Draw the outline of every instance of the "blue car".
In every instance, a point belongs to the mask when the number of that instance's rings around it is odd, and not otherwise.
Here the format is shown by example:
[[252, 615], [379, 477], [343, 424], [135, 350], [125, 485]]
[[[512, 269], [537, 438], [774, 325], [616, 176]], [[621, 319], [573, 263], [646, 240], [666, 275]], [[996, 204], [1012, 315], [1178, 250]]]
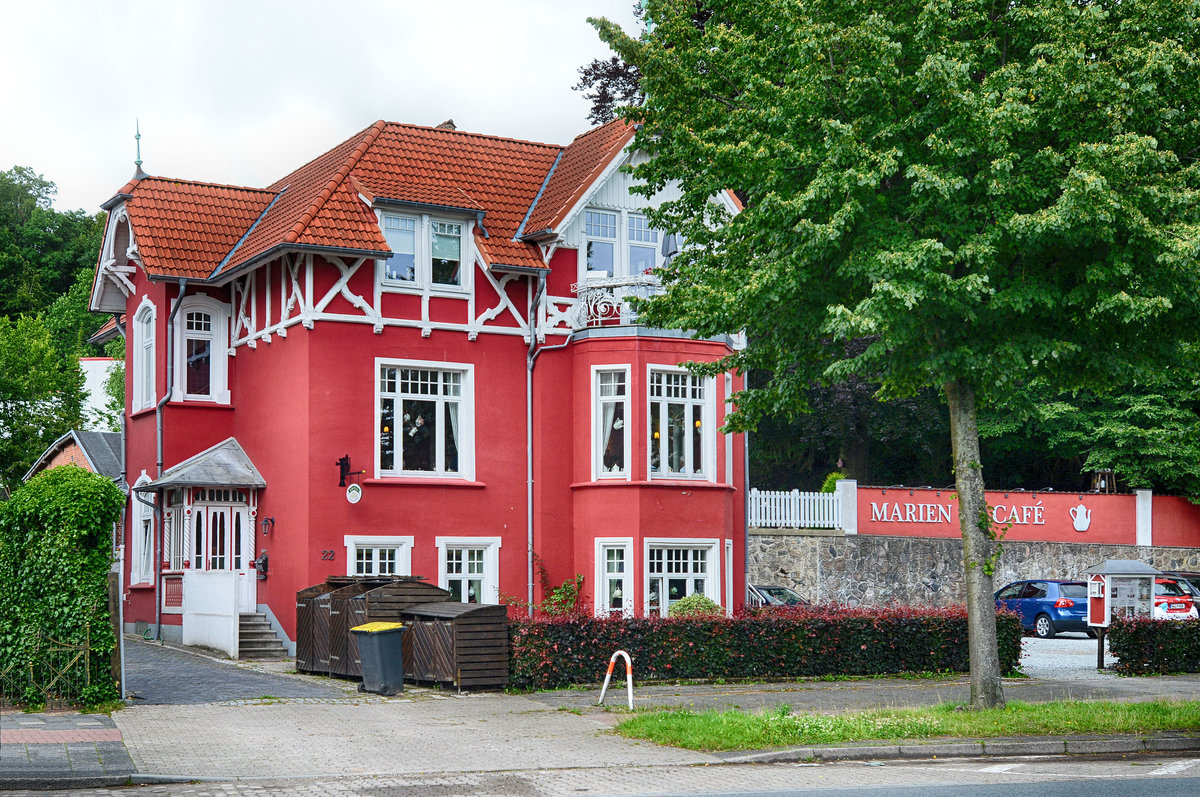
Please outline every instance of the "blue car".
[[1039, 638], [1051, 638], [1062, 631], [1082, 631], [1093, 637], [1096, 632], [1087, 625], [1087, 588], [1085, 582], [1057, 580], [1031, 580], [1012, 583], [995, 593], [996, 609], [1008, 609], [1019, 615], [1023, 630], [1034, 632]]

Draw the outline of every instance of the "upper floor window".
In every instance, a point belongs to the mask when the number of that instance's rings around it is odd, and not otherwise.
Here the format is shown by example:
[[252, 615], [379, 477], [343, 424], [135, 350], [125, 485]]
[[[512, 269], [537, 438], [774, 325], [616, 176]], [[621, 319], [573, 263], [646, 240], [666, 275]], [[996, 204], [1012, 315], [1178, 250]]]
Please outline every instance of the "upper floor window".
[[646, 217], [635, 212], [623, 211], [586, 210], [584, 214], [584, 233], [583, 268], [586, 276], [594, 278], [636, 276], [649, 272], [662, 262], [659, 231], [650, 227]]
[[229, 403], [227, 364], [228, 360], [227, 325], [228, 312], [224, 304], [203, 294], [184, 297], [176, 319], [176, 355], [173, 400], [206, 401]]
[[378, 471], [385, 475], [411, 474], [471, 477], [472, 420], [470, 368], [445, 368], [433, 363], [401, 364], [380, 363], [379, 368], [378, 397]]
[[155, 308], [147, 300], [135, 315], [133, 334], [132, 355], [133, 364], [132, 387], [132, 407], [134, 411], [153, 406], [155, 402]]
[[466, 235], [469, 231], [469, 225], [459, 222], [433, 219], [427, 215], [406, 215], [383, 213], [381, 219], [384, 236], [393, 254], [383, 264], [382, 279], [387, 285], [460, 289], [465, 287], [464, 253], [467, 249]]
[[714, 457], [715, 437], [710, 430], [713, 424], [712, 392], [710, 381], [681, 370], [667, 370], [651, 369], [649, 376], [649, 471], [651, 477], [690, 478], [705, 478], [711, 471]]
[[626, 368], [596, 370], [595, 375], [594, 394], [594, 427], [596, 431], [594, 446], [594, 479], [627, 475], [628, 425], [628, 372]]

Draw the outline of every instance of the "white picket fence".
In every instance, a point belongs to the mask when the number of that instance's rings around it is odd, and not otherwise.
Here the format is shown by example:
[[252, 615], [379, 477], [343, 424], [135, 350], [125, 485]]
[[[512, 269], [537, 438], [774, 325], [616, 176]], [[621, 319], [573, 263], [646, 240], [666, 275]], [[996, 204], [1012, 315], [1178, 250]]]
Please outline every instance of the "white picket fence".
[[797, 490], [787, 491], [765, 491], [753, 487], [749, 494], [749, 506], [750, 526], [757, 528], [843, 529], [841, 494], [835, 493], [801, 492]]

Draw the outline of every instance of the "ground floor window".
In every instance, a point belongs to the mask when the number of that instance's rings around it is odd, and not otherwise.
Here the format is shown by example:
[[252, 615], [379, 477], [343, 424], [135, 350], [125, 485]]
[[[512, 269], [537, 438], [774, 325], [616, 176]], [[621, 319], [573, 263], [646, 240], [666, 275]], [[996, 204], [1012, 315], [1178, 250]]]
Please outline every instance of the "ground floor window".
[[595, 612], [597, 616], [614, 615], [622, 615], [631, 616], [634, 610], [635, 594], [633, 587], [633, 547], [631, 538], [603, 538], [596, 541]]
[[498, 537], [437, 537], [436, 542], [439, 561], [439, 586], [450, 591], [452, 601], [468, 603], [499, 603], [498, 556], [501, 543]]
[[377, 536], [345, 535], [344, 540], [347, 562], [347, 575], [374, 576], [411, 575], [411, 550], [413, 546], [413, 536]]
[[720, 603], [718, 572], [719, 568], [719, 554], [716, 541], [663, 541], [647, 542], [646, 557], [646, 600], [647, 614], [666, 616], [671, 605], [689, 595], [698, 593]]

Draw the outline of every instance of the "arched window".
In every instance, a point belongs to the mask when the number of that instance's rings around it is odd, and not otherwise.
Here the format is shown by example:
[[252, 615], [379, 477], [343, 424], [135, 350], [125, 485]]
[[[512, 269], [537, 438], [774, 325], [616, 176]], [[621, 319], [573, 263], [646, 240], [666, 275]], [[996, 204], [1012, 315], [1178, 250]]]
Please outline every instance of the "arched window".
[[220, 403], [230, 403], [227, 374], [228, 348], [227, 322], [228, 312], [224, 304], [203, 294], [184, 297], [176, 317], [175, 378], [172, 399], [176, 401], [210, 401]]
[[153, 406], [156, 400], [155, 387], [155, 365], [156, 361], [155, 344], [155, 307], [148, 299], [144, 299], [135, 316], [133, 334], [132, 362], [133, 366], [132, 395], [132, 410], [136, 411]]

